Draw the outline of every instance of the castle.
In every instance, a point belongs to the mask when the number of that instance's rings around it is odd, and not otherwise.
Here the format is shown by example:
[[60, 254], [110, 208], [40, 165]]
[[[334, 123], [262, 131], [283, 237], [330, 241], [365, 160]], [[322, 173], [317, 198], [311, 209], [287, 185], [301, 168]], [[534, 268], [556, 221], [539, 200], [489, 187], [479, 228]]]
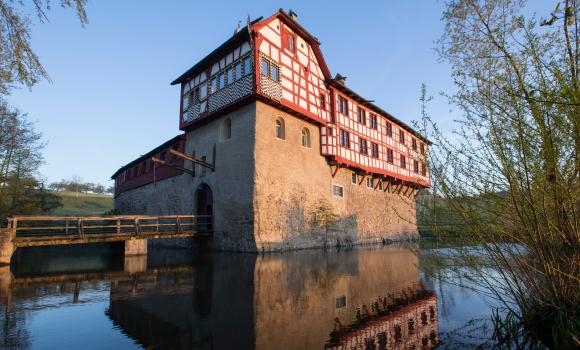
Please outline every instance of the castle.
[[295, 13], [279, 10], [269, 18], [252, 21], [171, 83], [180, 86], [180, 134], [119, 169], [112, 177], [115, 182], [115, 209], [122, 214], [192, 214], [212, 216], [207, 224], [213, 232], [210, 244], [217, 249], [244, 251], [266, 251], [326, 246], [374, 243], [417, 237], [415, 196], [430, 183], [426, 160], [429, 141], [412, 128], [350, 89], [341, 75], [332, 76], [321, 51], [319, 41], [299, 24]]

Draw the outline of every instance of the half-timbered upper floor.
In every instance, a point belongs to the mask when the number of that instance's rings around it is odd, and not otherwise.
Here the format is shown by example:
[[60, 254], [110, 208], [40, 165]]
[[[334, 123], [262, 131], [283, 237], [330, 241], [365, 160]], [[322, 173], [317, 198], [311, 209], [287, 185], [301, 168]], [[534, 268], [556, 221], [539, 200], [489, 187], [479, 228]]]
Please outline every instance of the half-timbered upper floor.
[[426, 158], [429, 141], [412, 128], [348, 88], [340, 76], [333, 78], [321, 52], [319, 41], [309, 33], [297, 22], [295, 14], [280, 10], [267, 19], [260, 18], [249, 23], [211, 53], [171, 83], [181, 85], [180, 115], [180, 128], [187, 131], [252, 99], [259, 99], [311, 122], [321, 128], [321, 154], [333, 164], [349, 167], [356, 171], [382, 177], [387, 177], [429, 187], [429, 173]]

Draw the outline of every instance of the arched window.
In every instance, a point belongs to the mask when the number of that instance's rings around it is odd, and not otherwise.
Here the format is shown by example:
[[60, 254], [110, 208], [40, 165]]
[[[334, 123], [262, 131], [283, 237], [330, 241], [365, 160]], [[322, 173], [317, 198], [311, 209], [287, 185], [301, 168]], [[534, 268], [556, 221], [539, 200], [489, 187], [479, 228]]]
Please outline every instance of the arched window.
[[303, 128], [301, 134], [301, 142], [303, 147], [311, 148], [310, 133], [308, 129], [308, 128]]
[[223, 141], [231, 138], [231, 131], [232, 123], [230, 118], [226, 118], [223, 122], [221, 127], [220, 134], [220, 140]]
[[281, 118], [277, 118], [276, 121], [276, 137], [280, 139], [285, 139], [285, 127], [284, 120]]

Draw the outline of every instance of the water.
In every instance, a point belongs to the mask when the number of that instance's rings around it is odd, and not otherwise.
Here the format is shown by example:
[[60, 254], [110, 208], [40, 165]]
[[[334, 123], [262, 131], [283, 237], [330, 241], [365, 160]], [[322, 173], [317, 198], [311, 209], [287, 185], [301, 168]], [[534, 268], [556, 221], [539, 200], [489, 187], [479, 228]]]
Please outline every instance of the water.
[[268, 349], [404, 349], [466, 348], [466, 343], [477, 345], [488, 333], [483, 327], [490, 312], [489, 306], [474, 292], [423, 275], [415, 247], [394, 246], [382, 248], [332, 251], [314, 250], [262, 255], [215, 253], [191, 253], [185, 250], [151, 249], [148, 257], [124, 259], [121, 246], [111, 245], [91, 246], [34, 248], [18, 252], [11, 267], [0, 268], [0, 307], [1, 311], [0, 348], [29, 349]]

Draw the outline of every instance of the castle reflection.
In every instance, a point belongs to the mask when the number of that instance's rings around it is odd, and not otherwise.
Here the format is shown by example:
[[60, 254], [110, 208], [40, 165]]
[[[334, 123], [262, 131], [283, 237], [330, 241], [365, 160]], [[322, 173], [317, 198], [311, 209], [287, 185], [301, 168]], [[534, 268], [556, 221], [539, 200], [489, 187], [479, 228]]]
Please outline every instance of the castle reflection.
[[[424, 289], [420, 281], [417, 256], [409, 249], [392, 247], [386, 249], [327, 252], [314, 250], [268, 255], [232, 254], [191, 254], [180, 251], [152, 251], [147, 258], [116, 263], [104, 262], [101, 270], [96, 262], [89, 272], [72, 271], [65, 273], [59, 263], [55, 273], [33, 270], [41, 261], [24, 262], [0, 273], [5, 321], [10, 326], [1, 332], [5, 347], [26, 348], [33, 345], [35, 329], [27, 329], [27, 314], [47, 308], [77, 303], [102, 303], [105, 311], [101, 314], [115, 330], [142, 347], [152, 349], [218, 349], [227, 348], [250, 349], [431, 349], [438, 344], [437, 302], [435, 294]], [[64, 337], [74, 337], [74, 333], [62, 329]], [[95, 329], [95, 338], [87, 341], [99, 341], [99, 329]]]

